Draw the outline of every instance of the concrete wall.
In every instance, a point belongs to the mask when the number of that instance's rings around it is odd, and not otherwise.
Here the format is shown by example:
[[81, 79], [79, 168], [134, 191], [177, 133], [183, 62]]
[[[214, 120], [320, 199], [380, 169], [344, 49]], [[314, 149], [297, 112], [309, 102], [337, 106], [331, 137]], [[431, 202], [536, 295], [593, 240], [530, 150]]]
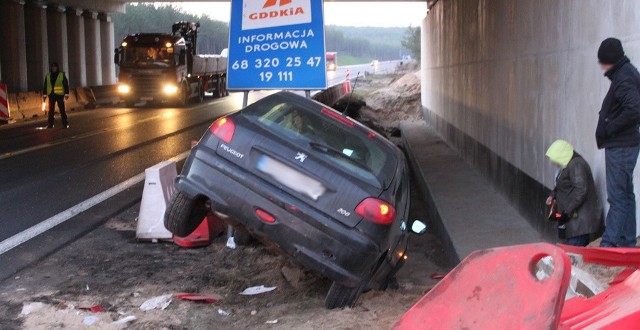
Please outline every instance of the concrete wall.
[[[540, 1], [518, 0], [440, 0], [429, 11], [422, 24], [422, 102], [427, 119], [445, 139], [510, 197], [540, 228], [552, 234], [552, 229], [543, 223], [542, 199], [553, 183], [553, 170], [544, 156], [545, 150], [554, 139], [561, 138], [570, 141], [592, 166], [603, 202], [606, 197], [604, 179], [604, 152], [596, 149], [594, 134], [600, 104], [610, 84], [597, 64], [597, 48], [604, 38], [614, 36], [622, 40], [626, 53], [636, 65], [640, 64], [640, 1], [630, 0], [611, 1], [585, 0]], [[636, 191], [640, 190], [640, 184], [636, 181]]]

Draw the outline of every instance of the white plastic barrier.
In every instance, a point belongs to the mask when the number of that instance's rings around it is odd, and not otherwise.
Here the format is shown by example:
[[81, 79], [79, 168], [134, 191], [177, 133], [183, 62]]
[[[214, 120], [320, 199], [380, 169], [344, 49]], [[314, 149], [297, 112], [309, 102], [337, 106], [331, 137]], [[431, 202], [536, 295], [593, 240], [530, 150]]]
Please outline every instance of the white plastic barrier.
[[172, 161], [164, 161], [145, 170], [145, 181], [136, 232], [136, 238], [140, 240], [172, 240], [172, 234], [164, 227], [164, 216], [165, 210], [174, 191], [174, 181], [177, 175], [176, 163]]

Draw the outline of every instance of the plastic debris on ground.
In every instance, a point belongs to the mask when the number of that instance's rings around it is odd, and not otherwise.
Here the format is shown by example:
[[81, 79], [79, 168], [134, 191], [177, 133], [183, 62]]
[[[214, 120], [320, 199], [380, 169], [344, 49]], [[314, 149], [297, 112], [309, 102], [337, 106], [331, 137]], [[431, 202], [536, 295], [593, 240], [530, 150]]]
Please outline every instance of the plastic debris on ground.
[[93, 313], [103, 312], [104, 310], [103, 306], [95, 305], [93, 306], [80, 306], [75, 308], [79, 310], [84, 310], [89, 311]]
[[447, 275], [445, 274], [433, 273], [430, 276], [430, 278], [434, 280], [438, 280], [443, 278]]
[[264, 293], [272, 291], [276, 289], [276, 287], [266, 287], [263, 285], [259, 286], [257, 286], [246, 288], [242, 293], [241, 291], [240, 295], [255, 295]]
[[230, 316], [231, 314], [231, 313], [227, 311], [222, 309], [218, 309], [217, 311], [219, 315], [224, 316]]
[[167, 294], [169, 295], [165, 295], [159, 296], [149, 299], [143, 303], [139, 308], [143, 311], [147, 311], [155, 309], [163, 310], [167, 308], [171, 302], [172, 300], [172, 294]]
[[87, 326], [89, 326], [93, 325], [99, 321], [99, 318], [95, 316], [88, 316], [83, 319], [83, 324]]
[[21, 311], [21, 315], [28, 315], [32, 313], [33, 312], [40, 310], [44, 305], [43, 303], [37, 302], [31, 302], [33, 303], [24, 304], [22, 309]]
[[184, 293], [178, 293], [174, 295], [179, 299], [184, 300], [209, 303], [214, 303], [224, 298], [220, 295], [211, 293], [206, 294]]
[[277, 318], [276, 320], [268, 320], [264, 323], [269, 324], [277, 324], [278, 322]]
[[126, 316], [111, 323], [116, 325], [119, 324], [126, 324], [133, 321], [137, 320], [137, 317], [133, 315], [130, 315]]
[[226, 244], [227, 248], [231, 249], [235, 249], [236, 247], [236, 245], [233, 237], [229, 237]]

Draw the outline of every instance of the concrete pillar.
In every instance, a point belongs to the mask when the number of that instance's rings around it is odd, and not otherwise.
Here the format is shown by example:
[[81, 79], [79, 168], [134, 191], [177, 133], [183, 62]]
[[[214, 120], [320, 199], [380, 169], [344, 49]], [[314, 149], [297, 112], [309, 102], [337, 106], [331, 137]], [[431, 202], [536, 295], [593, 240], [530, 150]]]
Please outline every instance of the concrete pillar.
[[25, 7], [25, 21], [29, 23], [25, 25], [26, 40], [30, 40], [26, 44], [26, 50], [28, 81], [28, 91], [41, 90], [44, 76], [49, 69], [48, 45], [47, 30], [47, 14], [44, 6], [40, 4], [27, 4]]
[[65, 72], [69, 70], [68, 53], [67, 24], [66, 13], [65, 15], [66, 8], [58, 5], [47, 5], [47, 23], [48, 55], [48, 59], [49, 63], [54, 62], [58, 63], [60, 70]]
[[102, 60], [100, 24], [98, 20], [98, 13], [93, 11], [84, 11], [83, 15], [84, 17], [84, 26], [86, 51], [86, 77], [88, 86], [98, 86], [102, 85]]
[[24, 1], [16, 1], [4, 0], [0, 5], [0, 53], [1, 65], [3, 69], [1, 78], [7, 85], [9, 92], [13, 92], [26, 91], [28, 86], [27, 79], [27, 69], [25, 33], [24, 8]]
[[111, 17], [106, 14], [102, 13], [99, 15], [100, 25], [100, 34], [102, 58], [101, 57], [102, 65], [102, 85], [111, 85], [116, 84], [115, 64], [113, 62], [113, 52], [115, 47], [114, 34], [114, 26], [111, 21]]
[[86, 77], [86, 53], [84, 19], [82, 16], [82, 10], [75, 8], [67, 8], [67, 30], [69, 61], [69, 66], [67, 70], [68, 74], [69, 84], [71, 88], [86, 86], [87, 82]]

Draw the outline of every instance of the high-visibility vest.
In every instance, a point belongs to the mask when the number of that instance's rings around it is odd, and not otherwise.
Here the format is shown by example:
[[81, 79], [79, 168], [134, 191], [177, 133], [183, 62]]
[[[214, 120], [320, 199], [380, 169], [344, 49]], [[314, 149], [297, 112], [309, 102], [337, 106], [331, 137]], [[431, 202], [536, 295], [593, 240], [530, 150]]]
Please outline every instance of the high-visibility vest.
[[53, 89], [54, 94], [59, 95], [64, 95], [64, 88], [63, 84], [64, 72], [59, 72], [56, 79], [55, 83], [52, 88], [51, 81], [51, 74], [50, 72], [46, 74], [47, 91], [47, 95], [50, 95]]

